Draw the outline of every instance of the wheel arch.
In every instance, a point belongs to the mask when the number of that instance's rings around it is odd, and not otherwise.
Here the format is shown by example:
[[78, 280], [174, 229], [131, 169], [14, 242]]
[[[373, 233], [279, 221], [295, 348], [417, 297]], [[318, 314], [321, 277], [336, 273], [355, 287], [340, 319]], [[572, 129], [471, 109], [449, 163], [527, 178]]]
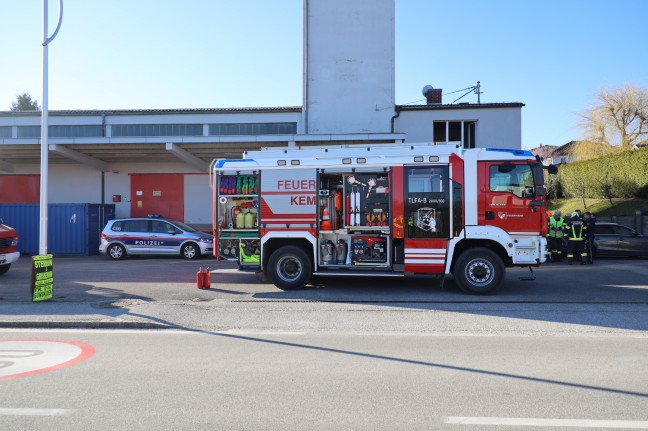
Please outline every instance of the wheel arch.
[[309, 232], [298, 232], [271, 232], [264, 235], [261, 241], [261, 270], [266, 273], [267, 266], [269, 259], [273, 252], [283, 246], [291, 245], [302, 248], [310, 258], [314, 271], [316, 268], [316, 261], [315, 254], [317, 242], [316, 238]]
[[457, 242], [452, 249], [452, 256], [449, 260], [449, 270], [445, 272], [454, 273], [455, 265], [459, 258], [465, 251], [481, 247], [488, 249], [496, 253], [500, 258], [504, 264], [505, 267], [513, 266], [511, 258], [502, 244], [494, 240], [481, 238], [480, 239], [474, 238], [476, 239], [463, 239]]

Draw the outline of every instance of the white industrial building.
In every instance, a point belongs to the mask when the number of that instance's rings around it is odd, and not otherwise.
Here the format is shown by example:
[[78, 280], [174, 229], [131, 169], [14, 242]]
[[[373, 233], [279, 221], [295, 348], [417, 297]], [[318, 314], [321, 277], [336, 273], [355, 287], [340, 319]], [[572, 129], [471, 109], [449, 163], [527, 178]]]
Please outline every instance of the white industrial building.
[[[320, 1], [304, 0], [303, 106], [293, 107], [137, 110], [49, 111], [49, 203], [115, 203], [117, 217], [159, 213], [198, 225], [209, 226], [211, 217], [208, 173], [210, 162], [216, 158], [239, 158], [243, 151], [262, 147], [391, 142], [404, 143], [430, 141], [459, 143], [466, 147], [521, 148], [521, 103], [443, 104], [438, 88], [427, 94], [429, 103], [422, 105], [395, 105], [395, 0], [336, 0]], [[40, 163], [40, 112], [8, 112], [0, 112], [0, 203], [38, 203]]]

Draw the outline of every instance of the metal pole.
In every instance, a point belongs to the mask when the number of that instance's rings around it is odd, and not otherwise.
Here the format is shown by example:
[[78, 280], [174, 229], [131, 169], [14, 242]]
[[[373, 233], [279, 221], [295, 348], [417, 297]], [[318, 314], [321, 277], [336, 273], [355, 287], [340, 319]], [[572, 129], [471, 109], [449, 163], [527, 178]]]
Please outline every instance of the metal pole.
[[48, 219], [48, 120], [48, 49], [47, 45], [48, 27], [48, 0], [43, 0], [43, 92], [42, 103], [41, 126], [41, 160], [40, 183], [40, 219], [39, 242], [39, 255], [47, 255]]
[[60, 28], [62, 20], [62, 14], [63, 0], [59, 0], [59, 15], [58, 24], [54, 33], [49, 39], [48, 36], [48, 0], [43, 0], [43, 91], [41, 121], [41, 161], [40, 184], [40, 218], [39, 241], [39, 255], [46, 255], [48, 247], [47, 241], [48, 237], [48, 44], [54, 39]]

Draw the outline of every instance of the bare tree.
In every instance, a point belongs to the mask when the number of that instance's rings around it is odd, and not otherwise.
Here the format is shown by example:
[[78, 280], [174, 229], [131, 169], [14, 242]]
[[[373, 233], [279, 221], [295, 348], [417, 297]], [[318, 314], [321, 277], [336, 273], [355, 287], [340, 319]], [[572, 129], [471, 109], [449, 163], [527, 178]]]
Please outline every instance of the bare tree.
[[13, 111], [36, 111], [40, 110], [40, 106], [38, 104], [37, 100], [31, 98], [29, 94], [25, 92], [16, 96], [16, 101], [12, 102], [10, 110]]
[[598, 143], [590, 141], [574, 141], [567, 151], [572, 160], [583, 161], [597, 158], [605, 156], [615, 152], [619, 151], [620, 147], [615, 147], [605, 142]]
[[588, 186], [587, 181], [583, 178], [579, 177], [578, 179], [577, 177], [574, 184], [575, 188], [575, 193], [577, 197], [581, 198], [583, 205], [584, 209], [587, 210], [586, 195], [587, 197]]
[[623, 149], [630, 149], [636, 144], [648, 139], [648, 90], [644, 88], [639, 88], [627, 83], [623, 88], [602, 89], [598, 92], [594, 104], [582, 113], [580, 124], [587, 140], [610, 146], [617, 146]]

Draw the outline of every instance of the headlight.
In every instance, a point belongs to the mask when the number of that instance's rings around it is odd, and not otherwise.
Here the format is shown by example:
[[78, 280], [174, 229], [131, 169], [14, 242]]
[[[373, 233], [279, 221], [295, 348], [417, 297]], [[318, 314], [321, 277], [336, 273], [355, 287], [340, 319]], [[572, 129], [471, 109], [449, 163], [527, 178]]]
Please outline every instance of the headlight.
[[18, 243], [18, 239], [16, 238], [12, 240], [11, 245], [12, 247], [17, 246]]
[[200, 238], [199, 240], [200, 242], [209, 243], [213, 243], [213, 239], [209, 238]]

